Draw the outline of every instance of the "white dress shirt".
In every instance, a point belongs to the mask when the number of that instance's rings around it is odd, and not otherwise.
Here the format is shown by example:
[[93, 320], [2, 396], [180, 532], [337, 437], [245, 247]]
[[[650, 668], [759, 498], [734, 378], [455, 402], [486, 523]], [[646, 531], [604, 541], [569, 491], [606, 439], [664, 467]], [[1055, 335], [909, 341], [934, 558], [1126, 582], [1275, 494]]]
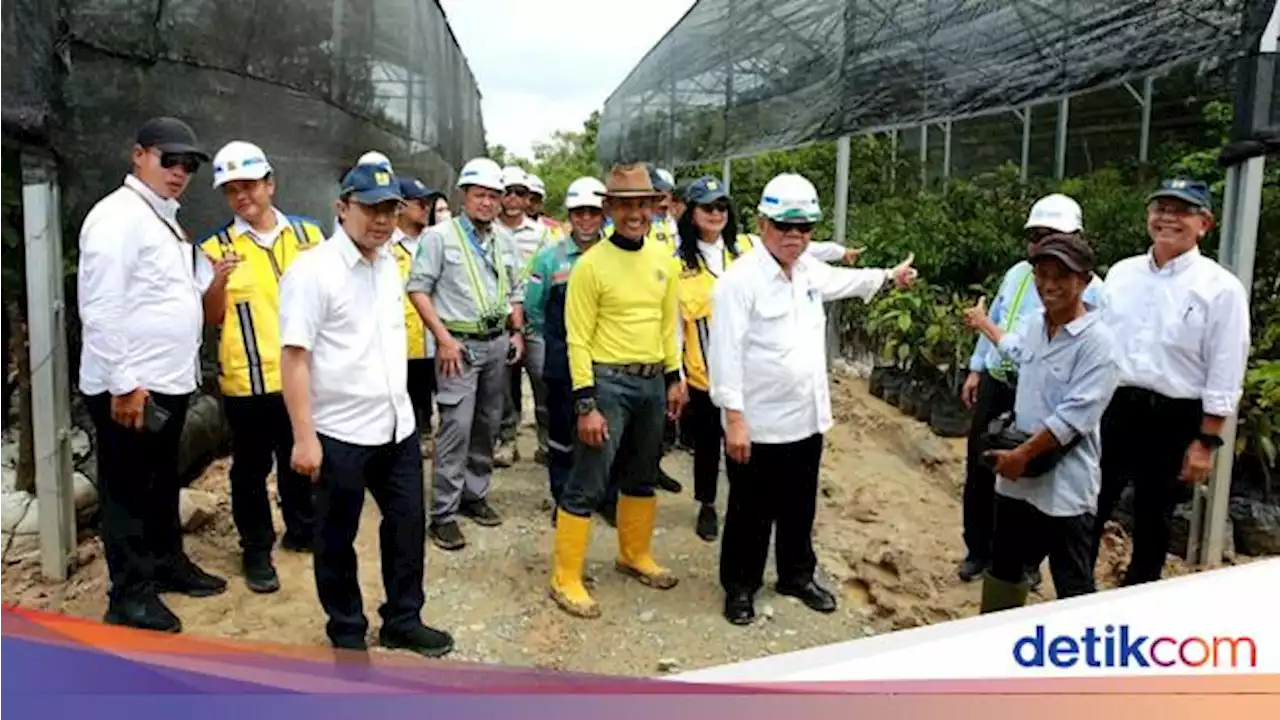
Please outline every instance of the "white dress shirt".
[[494, 227], [499, 226], [509, 234], [520, 255], [519, 260], [521, 267], [528, 264], [539, 249], [546, 243], [550, 236], [549, 227], [531, 218], [526, 215], [517, 227], [512, 228], [500, 221], [494, 221]]
[[341, 228], [326, 242], [302, 254], [290, 265], [281, 280], [281, 345], [303, 348], [311, 353], [311, 403], [316, 431], [332, 439], [363, 446], [377, 446], [404, 440], [415, 432], [415, 417], [407, 390], [407, 346], [404, 309], [404, 292], [397, 266], [388, 246], [383, 246], [372, 264], [363, 255]]
[[1117, 262], [1107, 274], [1102, 299], [1105, 319], [1117, 342], [1120, 386], [1143, 388], [1174, 399], [1200, 399], [1204, 413], [1222, 417], [1234, 415], [1242, 393], [1242, 385], [1250, 344], [1250, 323], [1247, 294], [1241, 282], [1226, 269], [1194, 248], [1158, 269], [1150, 252]]
[[709, 358], [712, 400], [720, 409], [743, 411], [752, 443], [791, 443], [831, 429], [832, 423], [825, 345], [826, 333], [825, 302], [852, 297], [868, 300], [882, 287], [890, 273], [883, 269], [834, 268], [806, 254], [793, 266], [791, 279], [762, 244], [736, 260], [716, 283]]
[[[233, 219], [231, 234], [234, 238], [246, 233], [254, 243], [268, 251], [272, 250], [276, 240], [283, 231], [289, 224], [288, 218], [280, 211], [274, 207], [270, 210], [275, 214], [276, 224], [272, 229], [264, 233], [260, 233], [252, 228], [249, 222], [237, 215]], [[212, 283], [214, 272], [214, 268], [207, 255], [198, 252], [196, 267], [196, 276], [197, 284], [202, 292], [207, 291]]]
[[79, 382], [81, 391], [88, 396], [106, 392], [119, 396], [140, 388], [160, 394], [189, 394], [197, 388], [199, 375], [199, 352], [203, 319], [201, 294], [195, 282], [193, 264], [196, 254], [192, 245], [176, 236], [186, 237], [176, 219], [179, 203], [161, 197], [131, 174], [118, 189], [98, 202], [86, 217], [81, 229], [79, 245], [78, 299], [83, 338]]

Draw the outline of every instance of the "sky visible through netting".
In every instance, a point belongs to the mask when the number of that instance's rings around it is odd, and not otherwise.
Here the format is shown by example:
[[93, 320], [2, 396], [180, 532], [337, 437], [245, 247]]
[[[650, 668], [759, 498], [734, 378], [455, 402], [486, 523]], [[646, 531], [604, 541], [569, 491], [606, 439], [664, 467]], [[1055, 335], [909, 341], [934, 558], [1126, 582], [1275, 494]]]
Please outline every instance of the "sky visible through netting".
[[[643, 160], [675, 165], [742, 156], [855, 133], [913, 127], [955, 119], [987, 118], [988, 124], [969, 122], [968, 129], [995, 145], [1008, 144], [1006, 160], [1019, 160], [1023, 121], [1012, 113], [1033, 104], [1032, 131], [1038, 144], [1054, 141], [1058, 98], [1099, 90], [1112, 94], [1095, 99], [1087, 113], [1071, 112], [1068, 123], [1074, 133], [1094, 136], [1094, 156], [1077, 141], [1071, 169], [1108, 159], [1103, 136], [1117, 132], [1116, 123], [1132, 127], [1126, 138], [1136, 156], [1140, 119], [1141, 77], [1172, 72], [1180, 83], [1224, 67], [1257, 44], [1261, 0], [702, 0], [650, 51], [606, 102], [600, 125], [599, 156], [602, 163]], [[1158, 126], [1162, 116], [1172, 132], [1198, 121], [1194, 114], [1178, 117], [1178, 95], [1165, 93], [1173, 107], [1151, 115]], [[941, 131], [904, 141], [940, 143]]]

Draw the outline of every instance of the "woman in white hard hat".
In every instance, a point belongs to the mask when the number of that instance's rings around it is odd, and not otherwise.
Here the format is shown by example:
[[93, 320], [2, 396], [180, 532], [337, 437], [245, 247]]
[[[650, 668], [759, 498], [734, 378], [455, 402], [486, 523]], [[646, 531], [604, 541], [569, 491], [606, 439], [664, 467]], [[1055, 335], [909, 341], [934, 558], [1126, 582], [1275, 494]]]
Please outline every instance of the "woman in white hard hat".
[[[981, 437], [991, 420], [1013, 409], [1017, 376], [1015, 366], [984, 336], [979, 339], [969, 363], [969, 372], [962, 389], [962, 401], [974, 411], [969, 435], [963, 503], [963, 526], [967, 555], [957, 572], [966, 583], [981, 575], [990, 566], [995, 496], [995, 475], [981, 457]], [[1006, 333], [1011, 333], [1044, 310], [1034, 283], [1033, 266], [1025, 258], [1006, 271], [995, 299], [989, 309], [989, 318]], [[1040, 239], [1056, 233], [1079, 235], [1083, 229], [1081, 207], [1071, 198], [1061, 194], [1051, 194], [1040, 199], [1032, 206], [1023, 229], [1028, 254]], [[1085, 291], [1084, 300], [1087, 306], [1096, 307], [1103, 282], [1095, 276]], [[1035, 567], [1027, 569], [1032, 586], [1039, 584], [1039, 569]]]
[[[275, 540], [266, 479], [274, 464], [285, 528], [281, 547], [296, 552], [311, 551], [315, 519], [311, 481], [289, 467], [294, 438], [282, 393], [279, 287], [281, 277], [301, 254], [325, 240], [320, 226], [309, 220], [284, 214], [273, 205], [275, 184], [272, 167], [261, 148], [251, 143], [237, 141], [225, 145], [214, 157], [214, 187], [223, 193], [234, 219], [199, 244], [203, 252], [196, 272], [203, 288], [207, 324], [222, 326], [218, 355], [219, 377], [224, 411], [233, 436], [233, 458], [230, 474], [232, 509], [243, 552], [242, 566], [247, 586], [256, 593], [277, 591], [280, 582], [270, 556]], [[235, 272], [218, 272], [214, 267], [232, 263]]]
[[892, 269], [834, 268], [806, 255], [815, 225], [822, 217], [813, 183], [798, 175], [783, 174], [766, 184], [758, 210], [761, 216], [761, 248], [744, 254], [716, 282], [712, 298], [716, 318], [710, 329], [710, 394], [713, 404], [723, 409], [729, 486], [728, 508], [720, 557], [720, 581], [725, 592], [724, 617], [733, 624], [746, 625], [754, 621], [754, 595], [762, 585], [771, 534], [776, 524], [777, 593], [797, 598], [813, 611], [831, 613], [838, 607], [835, 596], [819, 584], [812, 535], [824, 434], [833, 425], [826, 365], [826, 302], [856, 297], [868, 300], [890, 280], [903, 287], [916, 278], [910, 259]]

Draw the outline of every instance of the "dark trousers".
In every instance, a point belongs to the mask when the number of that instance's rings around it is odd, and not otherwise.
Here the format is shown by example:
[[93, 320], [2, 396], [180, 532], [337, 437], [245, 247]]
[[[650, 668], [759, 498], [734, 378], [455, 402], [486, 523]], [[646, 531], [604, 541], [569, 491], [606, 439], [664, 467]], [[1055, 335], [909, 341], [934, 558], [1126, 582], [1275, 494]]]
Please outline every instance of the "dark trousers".
[[96, 450], [98, 457], [98, 489], [101, 505], [100, 528], [111, 585], [109, 596], [112, 601], [140, 599], [154, 593], [154, 581], [157, 575], [178, 567], [184, 558], [178, 508], [180, 488], [177, 473], [177, 456], [190, 396], [151, 394], [150, 400], [171, 415], [160, 432], [127, 429], [110, 418], [110, 394], [103, 393], [84, 398], [96, 430]]
[[561, 509], [580, 517], [589, 517], [601, 506], [612, 470], [616, 469], [616, 480], [619, 493], [635, 497], [652, 497], [661, 450], [666, 407], [665, 379], [660, 375], [646, 378], [626, 374], [614, 368], [596, 365], [595, 370], [596, 406], [606, 419], [608, 430], [607, 437], [600, 447], [590, 447], [578, 440], [575, 444], [573, 464], [562, 497]]
[[224, 397], [223, 402], [224, 412], [232, 432], [233, 452], [230, 480], [233, 516], [244, 552], [269, 552], [277, 539], [271, 514], [266, 481], [274, 460], [279, 494], [286, 535], [294, 542], [309, 546], [312, 541], [315, 517], [312, 481], [291, 469], [292, 435], [291, 426], [282, 393], [245, 397]]
[[546, 378], [548, 414], [548, 470], [550, 490], [555, 503], [558, 507], [573, 464], [573, 451], [576, 435], [576, 415], [573, 408], [571, 381], [567, 379]]
[[507, 385], [503, 399], [504, 403], [499, 438], [503, 442], [514, 442], [518, 433], [519, 422], [523, 411], [523, 402], [522, 379], [525, 372], [525, 358], [519, 363], [513, 366], [506, 366], [507, 372]]
[[982, 460], [981, 438], [989, 423], [1001, 414], [1013, 410], [1015, 399], [1015, 386], [1007, 384], [986, 373], [982, 373], [967, 445], [966, 474], [963, 492], [963, 530], [968, 556], [975, 559], [990, 560], [992, 552], [993, 520], [995, 501], [995, 474]]
[[1123, 387], [1116, 391], [1103, 417], [1101, 428], [1101, 485], [1096, 526], [1094, 530], [1092, 554], [1096, 561], [1105, 524], [1110, 518], [1125, 487], [1133, 482], [1133, 543], [1132, 556], [1123, 584], [1131, 585], [1158, 580], [1161, 576], [1170, 539], [1173, 508], [1189, 489], [1178, 479], [1187, 448], [1198, 433], [1204, 414], [1200, 400], [1171, 399], [1143, 389]]
[[991, 574], [997, 579], [1012, 583], [1024, 582], [1026, 568], [1039, 566], [1045, 557], [1049, 557], [1050, 571], [1058, 599], [1095, 592], [1095, 586], [1091, 548], [1094, 516], [1089, 514], [1067, 517], [1058, 517], [1047, 515], [1028, 502], [996, 494]]
[[387, 601], [380, 607], [383, 631], [401, 630], [421, 623], [420, 613], [424, 604], [425, 524], [424, 483], [420, 444], [415, 434], [401, 442], [375, 446], [355, 445], [320, 435], [323, 454], [317, 497], [319, 523], [314, 566], [319, 599], [329, 619], [325, 630], [334, 644], [364, 638], [368, 625], [363, 610], [354, 545], [366, 490], [372, 495], [381, 513], [379, 540], [383, 584]]
[[823, 435], [817, 434], [802, 440], [783, 444], [752, 443], [748, 464], [740, 464], [729, 458], [727, 465], [729, 493], [720, 560], [720, 580], [725, 591], [754, 593], [762, 586], [771, 532], [776, 524], [776, 556], [778, 584], [791, 587], [802, 586], [813, 579], [817, 564], [812, 542], [820, 461], [823, 450]]
[[688, 412], [684, 413], [681, 430], [688, 424], [694, 452], [694, 474], [695, 498], [700, 504], [715, 504], [722, 451], [723, 430], [720, 410], [712, 402], [708, 392], [690, 386]]
[[430, 435], [433, 411], [433, 397], [436, 389], [435, 362], [434, 358], [408, 359], [407, 374], [407, 389], [410, 399], [415, 411], [419, 432], [424, 435]]

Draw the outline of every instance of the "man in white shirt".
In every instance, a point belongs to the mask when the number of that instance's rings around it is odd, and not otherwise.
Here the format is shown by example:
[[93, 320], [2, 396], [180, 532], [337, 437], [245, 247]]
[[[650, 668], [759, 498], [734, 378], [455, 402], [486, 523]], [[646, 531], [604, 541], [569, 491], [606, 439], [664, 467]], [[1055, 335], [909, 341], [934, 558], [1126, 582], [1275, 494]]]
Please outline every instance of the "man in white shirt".
[[176, 473], [178, 448], [190, 396], [197, 389], [203, 310], [194, 272], [195, 250], [177, 221], [178, 199], [201, 164], [209, 160], [189, 126], [174, 117], [148, 119], [138, 131], [132, 153], [132, 169], [122, 186], [94, 205], [81, 227], [77, 294], [83, 341], [78, 381], [96, 429], [98, 461], [98, 488], [102, 505], [101, 532], [111, 582], [106, 623], [177, 633], [182, 623], [159, 598], [158, 592], [178, 592], [194, 596], [217, 595], [225, 590], [226, 582], [201, 570], [184, 553], [178, 515], [179, 482]]
[[383, 647], [407, 649], [434, 658], [453, 650], [451, 635], [422, 624], [426, 517], [421, 453], [407, 384], [404, 285], [388, 246], [402, 199], [395, 176], [374, 166], [357, 166], [344, 178], [337, 210], [342, 225], [328, 241], [300, 256], [284, 276], [281, 289], [282, 369], [285, 399], [293, 429], [292, 467], [318, 482], [315, 574], [319, 598], [328, 617], [327, 634], [336, 649], [366, 650], [367, 620], [363, 612], [354, 545], [366, 490], [372, 494], [382, 514], [379, 543], [385, 595], [379, 639]]
[[1132, 585], [1160, 579], [1170, 535], [1173, 508], [1188, 485], [1203, 482], [1213, 467], [1213, 455], [1222, 444], [1220, 434], [1223, 422], [1237, 411], [1250, 344], [1249, 294], [1237, 277], [1211, 259], [1200, 254], [1199, 244], [1214, 224], [1208, 187], [1203, 183], [1174, 178], [1149, 197], [1146, 226], [1153, 245], [1147, 253], [1117, 262], [1107, 274], [1102, 300], [1104, 317], [1116, 340], [1120, 375], [1119, 387], [1102, 421], [1102, 483], [1093, 548], [1095, 562], [1104, 528], [1126, 484], [1133, 481], [1133, 551], [1123, 584]]
[[753, 249], [730, 266], [716, 284], [713, 296], [715, 320], [711, 327], [710, 358], [711, 398], [724, 411], [725, 440], [730, 491], [720, 558], [720, 580], [726, 594], [724, 615], [732, 624], [747, 625], [754, 619], [753, 595], [761, 588], [772, 526], [776, 523], [777, 593], [795, 597], [817, 612], [834, 612], [836, 597], [816, 583], [812, 531], [824, 434], [832, 425], [825, 345], [827, 323], [823, 303], [856, 296], [868, 301], [889, 279], [904, 287], [916, 277], [909, 258], [893, 270], [834, 268], [806, 255], [815, 223], [822, 219], [816, 191], [807, 178], [785, 173], [767, 183], [758, 210], [761, 216], [762, 247]]
[[[548, 417], [546, 405], [546, 391], [541, 372], [545, 351], [542, 338], [532, 333], [526, 324], [525, 339], [526, 351], [521, 361], [509, 367], [508, 384], [504, 399], [503, 415], [498, 443], [494, 451], [494, 464], [498, 467], [508, 467], [520, 457], [515, 442], [523, 407], [522, 372], [528, 374], [534, 397], [537, 432], [537, 451], [535, 457], [539, 463], [547, 463], [547, 439]], [[509, 166], [503, 169], [502, 179], [505, 190], [502, 200], [502, 211], [499, 216], [501, 226], [509, 233], [520, 255], [520, 266], [524, 272], [539, 250], [550, 242], [550, 231], [546, 226], [529, 215], [528, 210], [531, 205], [531, 179], [521, 167]]]

